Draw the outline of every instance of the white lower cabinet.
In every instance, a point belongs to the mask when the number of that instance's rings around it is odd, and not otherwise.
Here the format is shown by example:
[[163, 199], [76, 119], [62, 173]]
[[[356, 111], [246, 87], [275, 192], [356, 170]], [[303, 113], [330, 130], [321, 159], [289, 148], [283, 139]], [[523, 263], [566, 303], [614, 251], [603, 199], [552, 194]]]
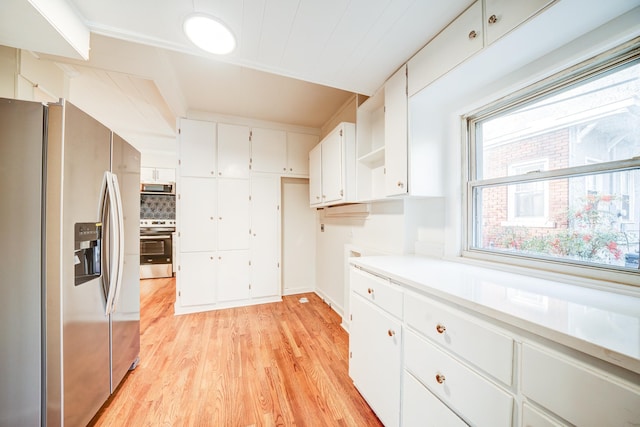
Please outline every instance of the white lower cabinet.
[[522, 347], [522, 392], [524, 396], [572, 424], [589, 427], [640, 425], [640, 386], [611, 372], [607, 372], [576, 359], [543, 347], [526, 343]]
[[405, 333], [404, 351], [405, 357], [405, 369], [425, 384], [429, 390], [464, 419], [473, 425], [484, 426], [512, 426], [514, 397], [485, 378], [413, 332], [408, 330]]
[[435, 396], [421, 383], [411, 374], [404, 370], [403, 378], [402, 401], [402, 425], [405, 427], [464, 427], [468, 425], [463, 421]]
[[409, 278], [406, 283], [395, 274], [392, 279], [384, 276], [384, 270], [376, 269], [374, 274], [352, 265], [349, 278], [350, 290], [350, 352], [349, 373], [359, 391], [386, 426], [446, 426], [537, 427], [584, 426], [589, 427], [640, 426], [640, 374], [626, 370], [557, 343], [547, 336], [543, 337], [491, 318], [421, 291]]
[[180, 270], [177, 276], [178, 300], [179, 304], [186, 307], [211, 304], [215, 303], [216, 297], [217, 256], [215, 252], [188, 252], [180, 254]]
[[[402, 344], [402, 326], [401, 321], [383, 310], [370, 300], [365, 300], [360, 294], [353, 292], [350, 299], [350, 310], [351, 316], [349, 350], [350, 354], [349, 373], [355, 385], [385, 426], [390, 427], [399, 425], [400, 421], [401, 348]], [[352, 270], [351, 274], [369, 274], [356, 272]]]
[[240, 300], [245, 300], [250, 297], [249, 280], [249, 250], [230, 250], [228, 251], [217, 251], [218, 261], [217, 292], [217, 302], [224, 302]]
[[568, 425], [552, 419], [549, 415], [534, 407], [526, 403], [523, 404], [522, 421], [522, 427], [563, 427]]

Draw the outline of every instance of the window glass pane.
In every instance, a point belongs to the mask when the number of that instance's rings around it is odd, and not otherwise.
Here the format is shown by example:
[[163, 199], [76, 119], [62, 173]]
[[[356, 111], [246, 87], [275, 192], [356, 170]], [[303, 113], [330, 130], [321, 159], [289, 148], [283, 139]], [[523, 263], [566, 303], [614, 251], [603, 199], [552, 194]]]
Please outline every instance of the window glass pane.
[[[476, 222], [473, 248], [537, 257], [547, 257], [569, 261], [575, 261], [598, 265], [616, 266], [638, 269], [640, 209], [638, 205], [640, 189], [640, 170], [631, 170], [552, 180], [477, 188], [474, 195], [474, 216]], [[521, 191], [524, 186], [532, 185], [530, 192]]]
[[519, 167], [518, 174], [538, 170], [535, 163], [540, 159], [548, 159], [548, 170], [626, 159], [640, 155], [640, 64], [635, 64], [581, 83], [562, 92], [519, 107], [506, 113], [476, 123], [476, 156], [478, 180], [515, 175], [509, 167], [514, 164], [528, 164], [529, 168]]

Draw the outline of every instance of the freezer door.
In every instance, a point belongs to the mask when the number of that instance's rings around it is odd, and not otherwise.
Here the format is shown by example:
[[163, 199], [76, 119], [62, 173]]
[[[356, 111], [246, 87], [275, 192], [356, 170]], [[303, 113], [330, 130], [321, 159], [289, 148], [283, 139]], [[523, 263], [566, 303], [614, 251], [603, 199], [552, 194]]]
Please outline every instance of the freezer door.
[[119, 185], [123, 213], [124, 239], [124, 261], [122, 273], [122, 278], [111, 315], [111, 360], [112, 364], [111, 385], [112, 393], [124, 377], [129, 369], [137, 360], [140, 349], [140, 248], [139, 239], [140, 197], [139, 191], [140, 179], [140, 153], [114, 132], [113, 142], [112, 172], [116, 175]]
[[109, 317], [105, 315], [106, 302], [103, 283], [104, 271], [101, 277], [76, 285], [74, 278], [77, 259], [74, 254], [74, 231], [76, 223], [101, 223], [102, 186], [104, 173], [110, 166], [110, 130], [68, 102], [61, 106], [49, 106], [47, 165], [47, 362], [48, 395], [47, 425], [59, 425], [61, 419], [65, 426], [86, 425], [109, 397], [110, 391], [109, 346]]
[[42, 223], [43, 117], [44, 109], [42, 104], [0, 98], [0, 193], [2, 197], [0, 204], [0, 270], [2, 274], [0, 281], [0, 297], [4, 303], [0, 312], [0, 426], [40, 426], [41, 415], [41, 379], [42, 243]]

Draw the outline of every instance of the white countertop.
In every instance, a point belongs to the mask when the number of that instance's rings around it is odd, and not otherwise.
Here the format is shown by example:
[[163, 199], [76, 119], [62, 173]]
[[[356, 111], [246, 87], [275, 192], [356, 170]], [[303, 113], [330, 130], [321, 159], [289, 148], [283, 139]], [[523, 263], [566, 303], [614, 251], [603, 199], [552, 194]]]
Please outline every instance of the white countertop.
[[594, 289], [454, 262], [415, 256], [372, 256], [350, 259], [351, 263], [417, 291], [435, 296], [580, 351], [640, 374], [640, 298]]

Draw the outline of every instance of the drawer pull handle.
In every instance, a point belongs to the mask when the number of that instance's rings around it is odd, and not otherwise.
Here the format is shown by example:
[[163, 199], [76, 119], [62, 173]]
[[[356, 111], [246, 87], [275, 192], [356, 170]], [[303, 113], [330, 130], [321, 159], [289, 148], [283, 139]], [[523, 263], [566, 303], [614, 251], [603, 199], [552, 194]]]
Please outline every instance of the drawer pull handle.
[[370, 295], [374, 293], [374, 290], [372, 288], [368, 288], [367, 291], [369, 295], [370, 293]]
[[390, 329], [389, 328], [388, 333], [387, 331], [389, 337], [393, 337], [395, 335], [395, 331], [394, 331]]
[[445, 381], [445, 376], [441, 374], [436, 374], [435, 378], [437, 383], [439, 384], [443, 384]]
[[489, 17], [488, 22], [490, 24], [495, 24], [498, 20], [497, 16], [494, 14]]
[[446, 330], [446, 328], [445, 326], [441, 324], [437, 324], [436, 329], [436, 330], [439, 334], [443, 334]]

